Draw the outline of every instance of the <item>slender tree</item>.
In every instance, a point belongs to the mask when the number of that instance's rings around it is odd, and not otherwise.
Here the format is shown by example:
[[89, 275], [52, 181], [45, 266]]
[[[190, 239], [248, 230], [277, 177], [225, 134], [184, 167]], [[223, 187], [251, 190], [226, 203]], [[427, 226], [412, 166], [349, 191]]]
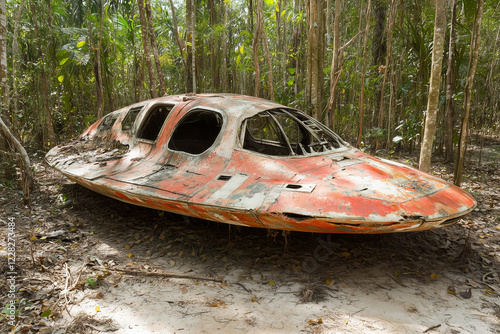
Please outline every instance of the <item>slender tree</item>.
[[0, 95], [1, 93], [0, 102], [0, 130], [6, 140], [9, 144], [19, 155], [19, 165], [23, 178], [23, 190], [25, 197], [29, 197], [29, 190], [32, 185], [32, 174], [30, 161], [26, 151], [7, 125], [3, 120], [4, 109], [7, 110], [7, 105], [6, 101], [7, 95], [6, 91], [8, 70], [7, 63], [7, 29], [6, 6], [5, 0], [0, 0]]
[[439, 97], [441, 82], [441, 76], [443, 57], [444, 42], [446, 29], [446, 0], [436, 0], [434, 32], [431, 74], [429, 88], [429, 94], [427, 106], [427, 111], [425, 121], [425, 126], [419, 161], [419, 168], [424, 171], [428, 172], [430, 169], [433, 142], [436, 129], [437, 115], [439, 107]]
[[335, 6], [334, 35], [334, 41], [333, 52], [330, 75], [330, 93], [327, 108], [327, 112], [329, 119], [329, 125], [332, 130], [335, 126], [335, 89], [341, 74], [340, 63], [340, 24], [341, 4], [341, 0], [335, 0]]
[[[254, 95], [255, 96], [260, 96], [260, 76], [259, 53], [259, 42], [261, 33], [261, 27], [259, 23], [260, 21], [260, 11], [257, 10], [256, 13], [257, 19], [257, 23], [255, 26], [255, 30], [253, 38], [252, 46], [253, 54], [253, 61], [255, 72]], [[253, 13], [250, 14], [253, 15]]]
[[319, 119], [321, 110], [322, 102], [321, 100], [323, 87], [323, 66], [322, 62], [323, 58], [323, 46], [324, 42], [322, 36], [321, 31], [323, 27], [323, 2], [318, 0], [306, 0], [307, 24], [307, 44], [306, 91], [306, 103], [312, 107], [312, 117]]
[[45, 113], [45, 124], [47, 131], [48, 138], [48, 142], [44, 140], [44, 145], [51, 147], [56, 144], [56, 139], [55, 137], [53, 116], [50, 110], [49, 103], [49, 94], [47, 84], [47, 80], [45, 68], [45, 61], [43, 56], [41, 39], [38, 26], [37, 17], [37, 12], [40, 8], [35, 7], [33, 0], [30, 0], [30, 4], [33, 21], [33, 25], [35, 32], [35, 36], [37, 45], [37, 49], [38, 57], [41, 62], [41, 85], [43, 105]]
[[357, 145], [358, 148], [361, 148], [361, 141], [362, 137], [364, 116], [365, 112], [364, 107], [364, 90], [366, 70], [366, 59], [368, 40], [368, 36], [370, 25], [370, 20], [371, 0], [368, 0], [368, 3], [366, 11], [366, 25], [364, 33], [363, 52], [363, 62], [361, 76], [360, 102], [359, 131]]
[[[184, 42], [180, 37], [179, 35], [175, 9], [173, 2], [173, 0], [169, 0], [170, 5], [172, 13], [172, 28], [179, 51], [181, 55], [181, 58], [183, 62], [185, 71], [186, 72], [187, 67], [186, 58], [184, 54], [185, 43]], [[187, 77], [187, 74], [184, 75]]]
[[191, 2], [191, 21], [189, 22], [191, 30], [191, 47], [192, 51], [191, 54], [192, 60], [191, 58], [192, 82], [192, 91], [195, 95], [197, 90], [197, 86], [196, 63], [196, 43], [195, 33], [196, 11], [196, 1], [194, 0], [186, 0]]
[[456, 161], [454, 175], [454, 185], [461, 186], [463, 174], [463, 164], [468, 127], [472, 95], [472, 87], [477, 65], [480, 40], [480, 33], [483, 13], [484, 5], [484, 0], [479, 0], [477, 6], [473, 29], [471, 36], [469, 64], [468, 67], [464, 96], [464, 116], [462, 122], [460, 136], [457, 159]]
[[445, 133], [444, 137], [445, 153], [445, 161], [448, 163], [452, 162], [454, 157], [453, 146], [453, 102], [454, 66], [455, 43], [456, 35], [457, 0], [453, 0], [451, 11], [450, 36], [449, 40], [448, 55], [446, 79], [446, 95], [445, 118]]
[[145, 5], [149, 35], [150, 40], [153, 51], [157, 73], [160, 85], [160, 95], [164, 95], [166, 91], [165, 83], [161, 65], [159, 57], [158, 45], [155, 34], [151, 9], [150, 0], [145, 0]]
[[[380, 96], [380, 101], [378, 119], [377, 128], [382, 129], [385, 112], [385, 89], [388, 71], [390, 66], [392, 67], [392, 40], [394, 28], [395, 21], [397, 12], [397, 4], [396, 0], [392, 0], [390, 6], [390, 10], [388, 26], [387, 33], [387, 39], [386, 44], [387, 46], [385, 54], [385, 64], [382, 69], [383, 73], [383, 77]], [[377, 153], [379, 144], [380, 137], [376, 136], [375, 151]], [[390, 84], [392, 86], [392, 80]]]
[[144, 2], [143, 0], [137, 0], [141, 25], [142, 38], [144, 53], [144, 57], [146, 61], [146, 64], [148, 72], [150, 84], [150, 93], [152, 98], [156, 98], [157, 96], [155, 77], [150, 55], [150, 50], [148, 38], [148, 28], [145, 15]]
[[13, 87], [11, 95], [13, 101], [13, 105], [11, 113], [13, 129], [14, 134], [16, 133], [18, 126], [18, 116], [17, 118], [18, 109], [19, 93], [17, 71], [20, 60], [20, 56], [18, 39], [19, 31], [19, 24], [23, 10], [24, 4], [24, 0], [21, 0], [19, 6], [14, 25], [14, 30], [12, 40], [12, 87]]
[[0, 105], [3, 112], [4, 107], [2, 106], [6, 105], [6, 98], [8, 66], [7, 65], [7, 28], [6, 5], [5, 0], [0, 0], [0, 92], [1, 96], [0, 101]]
[[96, 82], [97, 86], [98, 106], [97, 118], [102, 118], [104, 113], [104, 92], [103, 81], [101, 56], [102, 50], [102, 45], [104, 25], [104, 6], [103, 1], [105, 0], [100, 0], [99, 2], [100, 8], [99, 6], [100, 13], [99, 18], [100, 16], [99, 38], [98, 43], [98, 47], [96, 51], [97, 75]]
[[257, 21], [256, 24], [256, 28], [253, 41], [253, 59], [256, 73], [254, 95], [259, 97], [260, 85], [260, 73], [258, 57], [259, 53], [259, 43], [261, 40], [264, 48], [264, 54], [268, 68], [268, 86], [269, 98], [274, 101], [274, 93], [273, 80], [272, 65], [270, 57], [270, 53], [269, 48], [267, 37], [265, 31], [264, 18], [263, 5], [263, 1], [258, 0], [257, 3], [256, 17]]

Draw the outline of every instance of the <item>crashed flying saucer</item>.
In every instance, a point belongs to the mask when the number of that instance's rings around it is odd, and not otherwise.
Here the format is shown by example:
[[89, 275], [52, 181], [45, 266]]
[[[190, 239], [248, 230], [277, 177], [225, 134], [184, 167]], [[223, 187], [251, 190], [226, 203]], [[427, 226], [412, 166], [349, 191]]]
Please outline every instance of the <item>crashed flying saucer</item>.
[[304, 113], [267, 100], [248, 96], [199, 94], [163, 97], [138, 103], [108, 114], [88, 128], [80, 137], [66, 144], [55, 147], [46, 154], [46, 161], [57, 170], [72, 180], [96, 192], [128, 203], [214, 221], [237, 225], [275, 229], [330, 233], [386, 233], [424, 230], [449, 225], [474, 208], [476, 203], [473, 197], [459, 188], [441, 179], [401, 164], [373, 157], [351, 147], [338, 136], [319, 122]]

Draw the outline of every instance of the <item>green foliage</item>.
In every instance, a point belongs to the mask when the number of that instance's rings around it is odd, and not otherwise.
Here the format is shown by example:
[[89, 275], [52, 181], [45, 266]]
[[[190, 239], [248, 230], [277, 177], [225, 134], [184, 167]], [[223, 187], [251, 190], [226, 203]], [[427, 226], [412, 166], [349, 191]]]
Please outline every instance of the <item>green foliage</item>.
[[[19, 56], [16, 60], [9, 48], [9, 83], [11, 87], [11, 119], [21, 140], [33, 148], [40, 148], [47, 139], [46, 129], [40, 126], [45, 120], [42, 103], [41, 75], [44, 70], [47, 76], [49, 103], [59, 141], [75, 136], [96, 120], [97, 100], [97, 56], [100, 52], [104, 93], [105, 113], [149, 97], [149, 82], [143, 54], [140, 23], [136, 0], [104, 1], [104, 25], [100, 27], [101, 1], [68, 1], [51, 1], [50, 11], [47, 1], [34, 2], [40, 39], [36, 39], [30, 5], [22, 13], [18, 31]], [[366, 60], [366, 74], [364, 80], [364, 142], [385, 139], [393, 145], [411, 150], [419, 144], [424, 111], [426, 107], [434, 23], [434, 6], [428, 1], [399, 2], [393, 37], [392, 61], [389, 65], [385, 89], [382, 125], [378, 125], [385, 55], [380, 63], [374, 63], [373, 51], [378, 40], [387, 45], [386, 35], [375, 37], [375, 29], [369, 29], [367, 59], [363, 59], [363, 33], [343, 50], [341, 65], [342, 72], [336, 86], [335, 129], [350, 141], [356, 140], [359, 127], [362, 65]], [[256, 26], [255, 13], [250, 10], [248, 1], [196, 1], [196, 78], [199, 91], [220, 92], [226, 81], [226, 92], [252, 95], [254, 91], [253, 39]], [[321, 105], [325, 107], [330, 91], [330, 68], [333, 44], [326, 44], [326, 21], [315, 22], [308, 26], [308, 10], [303, 2], [264, 0], [264, 16], [265, 32], [269, 43], [276, 101], [308, 111], [306, 83], [308, 79], [307, 31], [317, 27], [324, 39], [324, 58], [319, 66], [322, 77]], [[483, 20], [482, 41], [476, 78], [471, 123], [471, 129], [489, 128], [496, 132], [499, 81], [498, 50], [500, 43], [497, 38], [500, 15], [493, 0], [487, 0]], [[181, 54], [174, 32], [173, 15], [168, 2], [152, 0], [153, 22], [162, 71], [169, 95], [187, 92], [185, 77], [190, 68], [185, 68], [188, 45], [185, 2], [175, 2], [176, 17], [182, 50]], [[471, 28], [476, 14], [476, 0], [459, 0], [453, 91], [455, 137], [463, 111], [465, 81], [469, 64]], [[343, 1], [342, 5], [340, 43], [342, 47], [365, 26], [366, 2]], [[7, 2], [8, 20], [8, 45], [12, 47], [15, 22], [19, 0]], [[261, 77], [261, 96], [266, 96], [268, 71], [260, 41], [259, 62]], [[377, 18], [372, 7], [371, 26], [375, 25]], [[104, 35], [99, 50], [98, 45], [101, 27]], [[389, 6], [383, 19], [386, 32]], [[40, 58], [36, 49], [39, 42], [43, 53]], [[448, 65], [444, 62], [443, 77]], [[222, 77], [224, 63], [226, 78]], [[441, 99], [441, 112], [445, 107]], [[15, 63], [16, 75], [12, 76]], [[252, 2], [254, 11], [257, 3]]]

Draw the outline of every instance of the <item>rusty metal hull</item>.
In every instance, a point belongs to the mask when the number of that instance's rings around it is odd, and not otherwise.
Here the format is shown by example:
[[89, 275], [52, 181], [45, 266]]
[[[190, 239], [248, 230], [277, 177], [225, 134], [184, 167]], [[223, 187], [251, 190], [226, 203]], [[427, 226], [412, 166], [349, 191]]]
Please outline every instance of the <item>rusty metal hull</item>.
[[[227, 95], [198, 95], [194, 96], [171, 96], [143, 102], [117, 111], [96, 122], [78, 138], [66, 144], [54, 148], [45, 156], [48, 163], [70, 179], [96, 192], [132, 204], [230, 224], [264, 228], [326, 233], [387, 233], [424, 230], [449, 225], [474, 208], [476, 204], [474, 198], [461, 189], [438, 178], [407, 166], [370, 156], [321, 131], [320, 126], [293, 110], [269, 101], [251, 97]], [[263, 120], [273, 122], [269, 128], [263, 128], [265, 139], [255, 139]], [[277, 133], [274, 138], [269, 134], [273, 128]], [[155, 116], [159, 126], [152, 126]], [[137, 118], [130, 123], [133, 112]], [[262, 153], [266, 149], [273, 154]], [[207, 143], [206, 137], [213, 138]]]

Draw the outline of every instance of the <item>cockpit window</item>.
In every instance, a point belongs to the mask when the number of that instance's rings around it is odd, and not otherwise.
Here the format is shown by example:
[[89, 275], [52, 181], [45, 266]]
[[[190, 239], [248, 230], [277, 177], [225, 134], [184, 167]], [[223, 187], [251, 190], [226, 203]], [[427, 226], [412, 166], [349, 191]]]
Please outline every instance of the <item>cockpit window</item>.
[[220, 113], [209, 110], [199, 109], [190, 112], [181, 119], [174, 131], [168, 144], [169, 149], [198, 155], [204, 152], [214, 144], [221, 131], [223, 123], [223, 118]]
[[138, 107], [130, 109], [125, 117], [122, 122], [122, 129], [123, 131], [127, 131], [131, 129], [139, 113], [142, 109], [143, 107], [141, 106], [139, 107]]
[[263, 154], [278, 156], [285, 156], [308, 155], [318, 153], [335, 151], [346, 146], [342, 139], [332, 131], [316, 120], [302, 113], [289, 109], [282, 108], [280, 109], [274, 109], [262, 112], [244, 120], [240, 129], [240, 140], [243, 144], [243, 148]]
[[107, 131], [111, 129], [119, 115], [119, 113], [111, 113], [107, 115], [106, 115], [98, 127], [98, 131], [101, 132]]

